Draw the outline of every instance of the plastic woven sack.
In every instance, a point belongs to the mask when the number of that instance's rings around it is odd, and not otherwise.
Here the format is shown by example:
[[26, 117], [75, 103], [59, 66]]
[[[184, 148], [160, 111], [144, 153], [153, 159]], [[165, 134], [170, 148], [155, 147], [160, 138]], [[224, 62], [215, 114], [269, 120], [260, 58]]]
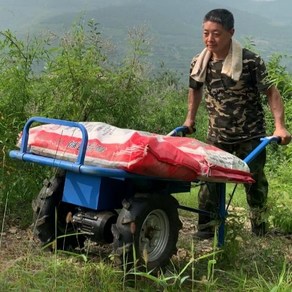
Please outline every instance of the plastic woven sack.
[[[201, 180], [207, 181], [236, 182], [253, 183], [247, 164], [235, 156], [213, 146], [204, 143], [192, 138], [165, 136], [147, 132], [118, 128], [105, 123], [97, 122], [81, 122], [86, 127], [88, 134], [88, 144], [84, 163], [87, 165], [93, 165], [108, 168], [113, 168], [122, 169], [132, 173], [155, 177], [190, 181]], [[28, 145], [31, 152], [40, 155], [64, 160], [75, 161], [77, 157], [82, 138], [81, 131], [77, 128], [63, 126], [52, 124], [38, 126], [30, 129]]]

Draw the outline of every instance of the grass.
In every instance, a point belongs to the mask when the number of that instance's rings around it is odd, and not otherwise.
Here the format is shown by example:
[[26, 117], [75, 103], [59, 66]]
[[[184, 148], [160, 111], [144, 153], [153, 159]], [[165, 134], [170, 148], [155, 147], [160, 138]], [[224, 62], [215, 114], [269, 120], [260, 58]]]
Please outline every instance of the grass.
[[26, 291], [109, 291], [117, 291], [121, 289], [121, 280], [122, 276], [121, 272], [115, 271], [109, 266], [102, 262], [94, 263], [83, 261], [80, 257], [59, 255], [55, 256], [41, 255], [36, 255], [32, 253], [22, 259], [15, 262], [13, 266], [1, 273], [0, 281], [1, 291], [22, 291], [23, 289]]
[[[134, 268], [128, 271], [114, 267], [106, 257], [102, 259], [90, 254], [80, 256], [75, 253], [65, 253], [61, 252], [51, 253], [46, 253], [39, 249], [34, 248], [33, 243], [24, 255], [11, 262], [0, 274], [0, 283], [1, 291], [130, 291], [287, 291], [291, 291], [292, 286], [291, 269], [291, 257], [289, 262], [288, 254], [289, 250], [287, 243], [283, 242], [283, 238], [255, 238], [246, 230], [242, 231], [239, 227], [243, 223], [232, 221], [237, 233], [236, 240], [232, 240], [232, 234], [227, 234], [226, 244], [223, 250], [217, 250], [215, 241], [211, 242], [199, 243], [189, 239], [189, 243], [184, 243], [185, 253], [173, 258], [171, 263], [166, 270], [154, 275], [149, 272], [142, 272]], [[208, 249], [202, 250], [199, 244], [204, 244]], [[183, 246], [182, 242], [178, 242], [179, 246]]]
[[[252, 235], [247, 217], [247, 206], [243, 186], [239, 185], [234, 196], [227, 220], [225, 242], [224, 248], [217, 250], [216, 241], [197, 241], [193, 239], [192, 235], [197, 215], [180, 209], [180, 216], [186, 228], [181, 231], [178, 243], [178, 252], [171, 260], [171, 264], [165, 269], [156, 274], [139, 271], [136, 267], [129, 271], [124, 268], [116, 268], [110, 260], [109, 253], [103, 251], [102, 246], [97, 246], [95, 250], [86, 250], [83, 254], [59, 252], [51, 253], [44, 252], [35, 242], [24, 233], [7, 238], [7, 231], [5, 227], [8, 221], [5, 215], [1, 223], [2, 228], [0, 238], [0, 291], [7, 291], [173, 291], [292, 291], [292, 274], [291, 265], [292, 261], [291, 228], [291, 200], [292, 186], [286, 178], [291, 176], [287, 167], [283, 166], [275, 173], [268, 173], [270, 184], [269, 204], [271, 208], [270, 222], [271, 228], [283, 231], [277, 235], [271, 234], [261, 238]], [[175, 197], [184, 205], [196, 207], [197, 201], [197, 188], [193, 188], [190, 194], [180, 194]], [[228, 185], [227, 194], [232, 193], [233, 185]], [[15, 252], [8, 252], [10, 245], [15, 245]]]

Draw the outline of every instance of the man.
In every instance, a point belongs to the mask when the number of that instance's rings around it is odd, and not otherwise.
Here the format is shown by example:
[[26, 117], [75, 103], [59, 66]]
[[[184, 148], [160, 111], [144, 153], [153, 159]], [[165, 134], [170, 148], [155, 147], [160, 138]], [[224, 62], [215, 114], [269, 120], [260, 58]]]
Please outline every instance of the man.
[[[207, 13], [203, 22], [203, 40], [206, 48], [192, 60], [190, 73], [187, 116], [184, 125], [188, 127], [191, 132], [195, 124], [196, 113], [203, 97], [203, 86], [205, 90], [205, 98], [209, 119], [207, 142], [236, 155], [243, 159], [260, 143], [260, 138], [266, 136], [264, 117], [264, 111], [262, 105], [261, 94], [265, 94], [274, 119], [275, 129], [273, 135], [281, 137], [281, 144], [288, 144], [291, 140], [291, 136], [285, 126], [283, 101], [277, 88], [268, 81], [267, 71], [264, 63], [260, 56], [244, 48], [232, 38], [234, 34], [234, 19], [232, 13], [225, 9], [216, 9]], [[264, 171], [264, 167], [266, 159], [266, 154], [264, 150], [249, 166], [255, 180], [254, 184], [245, 186], [250, 212], [252, 231], [257, 235], [263, 235], [266, 231], [265, 215], [268, 190], [268, 183]], [[218, 197], [215, 183], [209, 183], [201, 187], [199, 194], [199, 209], [213, 211], [218, 207]], [[197, 236], [201, 238], [208, 238], [213, 236], [214, 232], [209, 216], [199, 215], [198, 230]]]

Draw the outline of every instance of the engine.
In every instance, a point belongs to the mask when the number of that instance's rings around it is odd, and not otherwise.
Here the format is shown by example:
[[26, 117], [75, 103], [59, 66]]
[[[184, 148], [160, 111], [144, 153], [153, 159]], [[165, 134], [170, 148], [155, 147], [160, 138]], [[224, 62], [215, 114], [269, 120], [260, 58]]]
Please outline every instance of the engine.
[[73, 215], [72, 219], [72, 223], [76, 226], [78, 231], [86, 234], [92, 241], [99, 242], [108, 243], [112, 243], [113, 239], [113, 234], [112, 236], [111, 228], [112, 224], [116, 223], [118, 214], [116, 212], [108, 211], [95, 212], [93, 211], [79, 211]]

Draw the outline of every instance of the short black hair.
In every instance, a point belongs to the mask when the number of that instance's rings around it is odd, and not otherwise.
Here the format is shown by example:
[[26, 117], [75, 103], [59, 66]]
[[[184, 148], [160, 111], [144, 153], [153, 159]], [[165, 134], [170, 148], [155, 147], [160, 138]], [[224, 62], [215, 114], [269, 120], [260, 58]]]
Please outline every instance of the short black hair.
[[208, 21], [214, 22], [218, 23], [222, 25], [224, 29], [229, 30], [234, 28], [234, 18], [232, 13], [226, 9], [215, 9], [210, 11], [205, 15], [204, 19], [204, 23]]

